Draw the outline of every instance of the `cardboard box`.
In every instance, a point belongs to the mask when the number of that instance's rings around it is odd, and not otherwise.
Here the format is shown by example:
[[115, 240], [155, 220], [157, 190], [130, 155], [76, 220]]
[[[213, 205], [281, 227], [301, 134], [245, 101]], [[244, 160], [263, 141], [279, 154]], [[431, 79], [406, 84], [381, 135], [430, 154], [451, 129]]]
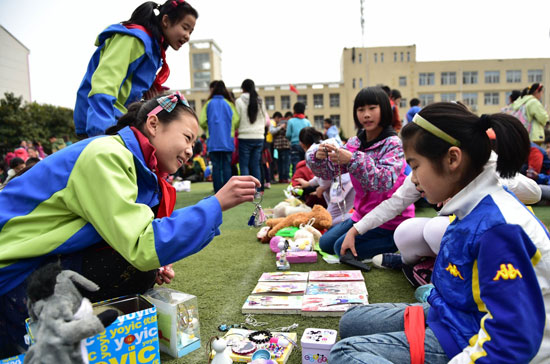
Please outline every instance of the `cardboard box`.
[[[156, 307], [140, 295], [132, 295], [99, 302], [93, 304], [94, 311], [111, 308], [119, 311], [119, 317], [101, 333], [85, 340], [90, 364], [104, 364], [139, 363], [160, 364], [160, 358]], [[26, 324], [31, 344], [34, 343], [33, 329], [36, 329], [36, 324], [27, 319]]]
[[2, 364], [23, 364], [25, 354], [20, 354], [20, 355], [4, 359], [3, 358], [0, 362]]
[[304, 332], [301, 339], [302, 353], [302, 364], [321, 363], [328, 363], [329, 352], [336, 341], [337, 335], [337, 330], [311, 328], [307, 328]]
[[181, 357], [201, 347], [199, 318], [198, 311], [198, 302], [196, 296], [168, 288], [162, 287], [156, 287], [146, 292], [144, 296], [156, 306], [159, 331], [159, 344], [160, 350], [174, 357]]

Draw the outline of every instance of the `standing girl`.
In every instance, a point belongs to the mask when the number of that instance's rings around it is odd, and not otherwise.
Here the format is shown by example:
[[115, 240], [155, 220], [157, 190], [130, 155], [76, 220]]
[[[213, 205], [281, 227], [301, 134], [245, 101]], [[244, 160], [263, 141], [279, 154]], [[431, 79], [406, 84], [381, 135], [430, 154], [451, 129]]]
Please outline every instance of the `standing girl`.
[[421, 363], [545, 363], [550, 355], [550, 265], [550, 241], [547, 230], [514, 195], [501, 186], [492, 168], [484, 168], [492, 151], [486, 130], [492, 127], [498, 140], [496, 169], [504, 179], [517, 173], [526, 159], [529, 151], [529, 135], [518, 120], [506, 114], [483, 115], [478, 117], [457, 103], [435, 103], [426, 107], [401, 131], [407, 160], [413, 170], [412, 181], [429, 202], [435, 204], [448, 200], [440, 214], [455, 214], [456, 218], [448, 227], [443, 237], [432, 275], [433, 289], [425, 306], [401, 304], [376, 304], [352, 308], [340, 320], [341, 341], [332, 348], [330, 361], [339, 362], [398, 363], [404, 362]]
[[521, 106], [525, 107], [528, 125], [527, 128], [530, 136], [530, 140], [536, 143], [541, 144], [545, 141], [545, 135], [544, 128], [549, 119], [548, 114], [541, 102], [544, 86], [539, 83], [533, 83], [531, 86], [524, 90], [524, 94], [512, 104], [512, 110], [518, 110]]
[[226, 87], [224, 82], [220, 80], [214, 83], [208, 100], [202, 110], [199, 120], [200, 127], [208, 133], [207, 148], [212, 165], [212, 178], [215, 192], [219, 191], [223, 186], [231, 177], [231, 160], [232, 154], [235, 148], [234, 142], [235, 128], [239, 122], [239, 116], [234, 105], [234, 101]]
[[192, 155], [192, 147], [199, 129], [195, 112], [176, 94], [130, 105], [128, 113], [119, 119], [117, 125], [107, 130], [108, 136], [89, 138], [55, 153], [9, 183], [0, 194], [0, 358], [14, 355], [17, 345], [24, 348], [25, 320], [28, 316], [25, 304], [26, 277], [39, 267], [50, 262], [60, 261], [64, 268], [76, 271], [99, 285], [101, 289], [86, 296], [93, 302], [130, 294], [143, 293], [155, 283], [167, 283], [175, 276], [170, 264], [203, 249], [215, 236], [220, 234], [219, 227], [222, 222], [222, 212], [244, 201], [252, 201], [259, 181], [249, 176], [234, 177], [216, 194], [186, 208], [174, 210], [176, 195], [174, 189], [164, 178], [176, 172]]
[[[329, 180], [349, 172], [356, 193], [354, 201], [354, 213], [351, 218], [333, 227], [321, 237], [319, 244], [322, 250], [330, 254], [339, 254], [346, 234], [357, 221], [383, 201], [389, 198], [404, 181], [406, 168], [401, 141], [392, 128], [392, 113], [389, 98], [381, 87], [369, 87], [360, 91], [355, 98], [353, 112], [355, 124], [359, 131], [356, 137], [351, 138], [342, 149], [328, 143], [308, 149], [306, 160], [316, 176]], [[407, 218], [414, 216], [414, 206], [412, 205], [405, 209], [401, 215], [378, 227], [356, 237], [356, 250], [361, 259], [370, 258], [377, 254], [396, 251], [393, 236], [394, 229]]]
[[85, 75], [78, 90], [74, 114], [76, 134], [81, 138], [104, 134], [107, 128], [116, 124], [116, 119], [126, 113], [128, 105], [145, 97], [147, 99], [154, 97], [166, 89], [162, 84], [166, 81], [170, 73], [165, 54], [168, 45], [176, 51], [188, 42], [199, 14], [189, 3], [183, 0], [169, 0], [162, 5], [149, 1], [144, 3], [134, 10], [130, 19], [119, 24], [112, 25], [100, 33], [96, 41], [97, 48], [90, 61]]
[[264, 104], [257, 94], [254, 82], [250, 79], [245, 79], [241, 86], [243, 94], [236, 100], [236, 108], [240, 118], [240, 122], [238, 128], [238, 146], [240, 175], [251, 175], [258, 179], [261, 179], [261, 173], [260, 169], [261, 163], [261, 157], [264, 144], [264, 136], [266, 125], [268, 128], [270, 123]]

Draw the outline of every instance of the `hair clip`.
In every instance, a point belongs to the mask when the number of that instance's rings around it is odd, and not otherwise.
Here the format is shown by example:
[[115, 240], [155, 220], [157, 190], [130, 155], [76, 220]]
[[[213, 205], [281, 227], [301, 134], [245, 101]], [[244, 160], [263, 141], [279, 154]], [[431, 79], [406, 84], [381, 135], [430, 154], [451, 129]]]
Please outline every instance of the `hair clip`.
[[179, 4], [183, 3], [186, 1], [184, 0], [173, 0], [171, 3], [171, 4], [175, 9], [178, 5]]
[[181, 95], [179, 91], [176, 91], [175, 93], [157, 98], [159, 105], [149, 112], [146, 116], [156, 115], [163, 110], [169, 112], [173, 111], [176, 106], [180, 101], [185, 107], [190, 107], [185, 97]]

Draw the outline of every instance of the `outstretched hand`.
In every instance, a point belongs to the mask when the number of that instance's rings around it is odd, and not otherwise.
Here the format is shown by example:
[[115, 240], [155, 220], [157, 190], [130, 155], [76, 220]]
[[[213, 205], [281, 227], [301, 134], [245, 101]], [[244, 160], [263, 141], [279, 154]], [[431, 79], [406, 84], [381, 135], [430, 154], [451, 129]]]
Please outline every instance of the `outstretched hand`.
[[256, 188], [262, 184], [253, 176], [233, 176], [215, 195], [220, 204], [222, 211], [225, 211], [244, 202], [253, 202], [256, 191]]
[[355, 246], [355, 237], [360, 233], [352, 226], [348, 231], [345, 237], [341, 247], [340, 256], [344, 256], [346, 252], [348, 249], [352, 252], [353, 256], [357, 257], [357, 254]]

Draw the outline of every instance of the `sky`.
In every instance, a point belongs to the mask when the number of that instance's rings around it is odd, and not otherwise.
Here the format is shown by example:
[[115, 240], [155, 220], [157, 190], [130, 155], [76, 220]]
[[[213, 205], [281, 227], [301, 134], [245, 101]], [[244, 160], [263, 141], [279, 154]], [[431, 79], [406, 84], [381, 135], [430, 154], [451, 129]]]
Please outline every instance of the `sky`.
[[[416, 45], [417, 61], [516, 58], [550, 58], [550, 0], [544, 0], [422, 0], [364, 1], [364, 35], [362, 34], [360, 0], [189, 0], [200, 13], [191, 40], [214, 39], [222, 50], [222, 77], [228, 86], [238, 87], [245, 78], [252, 78], [257, 85], [299, 83], [331, 82], [340, 81], [340, 58], [344, 47]], [[31, 97], [33, 101], [73, 108], [77, 90], [95, 48], [94, 43], [98, 34], [109, 25], [128, 19], [133, 11], [144, 0], [0, 0], [0, 24], [4, 27], [30, 50]], [[175, 89], [190, 88], [188, 44], [177, 52], [170, 49], [166, 55], [172, 73], [165, 85]]]

